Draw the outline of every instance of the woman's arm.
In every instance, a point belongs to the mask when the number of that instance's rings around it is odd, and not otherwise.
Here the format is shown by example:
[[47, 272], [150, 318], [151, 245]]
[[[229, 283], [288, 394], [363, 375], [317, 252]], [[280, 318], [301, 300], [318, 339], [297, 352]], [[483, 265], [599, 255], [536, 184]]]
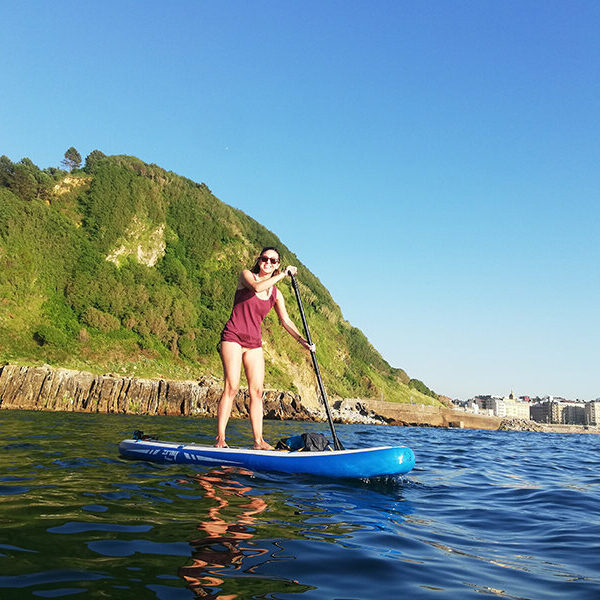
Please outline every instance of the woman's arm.
[[310, 351], [314, 352], [316, 348], [314, 344], [310, 345], [306, 339], [302, 336], [295, 325], [290, 318], [287, 312], [283, 295], [278, 291], [275, 305], [275, 309], [281, 324], [287, 332], [305, 348]]
[[277, 275], [261, 281], [256, 280], [253, 273], [248, 269], [243, 270], [240, 276], [240, 284], [248, 288], [253, 290], [257, 293], [267, 290], [277, 283], [285, 278], [289, 274], [296, 274], [297, 268], [289, 265], [287, 268]]

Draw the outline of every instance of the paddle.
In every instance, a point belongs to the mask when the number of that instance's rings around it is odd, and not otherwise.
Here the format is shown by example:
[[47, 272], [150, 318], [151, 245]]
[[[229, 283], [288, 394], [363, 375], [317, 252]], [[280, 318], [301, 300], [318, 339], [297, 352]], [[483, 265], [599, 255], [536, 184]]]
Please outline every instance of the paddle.
[[[320, 391], [333, 438], [334, 448], [336, 450], [344, 450], [343, 446], [337, 437], [334, 426], [324, 386], [320, 374], [315, 352], [311, 350], [311, 356]], [[306, 339], [311, 346], [312, 342], [299, 291], [297, 282], [295, 276], [291, 275], [292, 284], [296, 297], [300, 313], [304, 328]]]

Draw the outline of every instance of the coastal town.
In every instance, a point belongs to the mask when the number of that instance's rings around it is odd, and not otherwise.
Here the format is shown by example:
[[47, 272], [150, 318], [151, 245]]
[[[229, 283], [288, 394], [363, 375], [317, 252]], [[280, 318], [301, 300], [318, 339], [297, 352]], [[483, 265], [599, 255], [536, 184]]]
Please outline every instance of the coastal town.
[[532, 398], [528, 396], [517, 396], [511, 391], [508, 396], [480, 395], [465, 401], [453, 400], [454, 408], [468, 412], [480, 415], [529, 420], [544, 424], [554, 424], [596, 426], [600, 425], [600, 397], [593, 401], [569, 400], [560, 397], [548, 396], [541, 398]]

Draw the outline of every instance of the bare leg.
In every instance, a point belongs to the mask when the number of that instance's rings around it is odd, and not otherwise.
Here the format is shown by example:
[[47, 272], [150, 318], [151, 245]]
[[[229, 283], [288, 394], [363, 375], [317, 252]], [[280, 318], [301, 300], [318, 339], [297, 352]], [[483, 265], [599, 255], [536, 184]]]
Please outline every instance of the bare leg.
[[219, 403], [217, 416], [218, 418], [216, 442], [215, 447], [227, 447], [225, 440], [225, 433], [227, 424], [231, 413], [233, 401], [239, 389], [240, 373], [242, 361], [242, 348], [239, 344], [232, 342], [222, 342], [221, 347], [221, 356], [223, 364], [224, 374], [224, 390]]
[[250, 405], [249, 410], [254, 439], [254, 449], [261, 449], [270, 450], [274, 448], [263, 439], [263, 399], [262, 401], [264, 378], [264, 357], [262, 347], [258, 348], [246, 350], [243, 354], [242, 359], [248, 382], [250, 399]]

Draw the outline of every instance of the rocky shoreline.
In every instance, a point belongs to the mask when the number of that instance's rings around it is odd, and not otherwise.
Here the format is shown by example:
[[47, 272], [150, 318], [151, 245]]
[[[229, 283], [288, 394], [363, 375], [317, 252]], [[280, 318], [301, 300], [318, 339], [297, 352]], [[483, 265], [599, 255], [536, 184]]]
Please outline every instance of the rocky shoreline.
[[[97, 375], [89, 372], [44, 366], [23, 366], [7, 364], [0, 366], [0, 409], [8, 409], [186, 416], [215, 417], [222, 389], [222, 383], [214, 378], [206, 377], [191, 381], [141, 379], [112, 374]], [[439, 406], [401, 404], [375, 400], [344, 399], [331, 401], [332, 417], [336, 423], [365, 424], [388, 424], [400, 426], [428, 426], [435, 427], [554, 432], [599, 433], [598, 428], [563, 425], [544, 425], [531, 421], [481, 416]], [[301, 395], [267, 389], [264, 394], [264, 419], [279, 420], [324, 421], [326, 417], [324, 408], [316, 409], [303, 403]], [[246, 418], [248, 414], [248, 391], [242, 388], [235, 399], [231, 418]]]
[[[183, 381], [140, 379], [111, 374], [97, 375], [87, 372], [47, 366], [34, 367], [7, 364], [0, 367], [0, 409], [11, 409], [159, 415], [215, 417], [222, 390], [222, 383], [210, 377], [204, 377], [194, 381]], [[273, 390], [266, 390], [263, 398], [265, 419], [282, 420], [321, 421], [325, 419], [324, 411], [315, 410], [303, 404], [300, 395]], [[379, 424], [389, 422], [357, 400], [342, 400], [331, 403], [335, 421], [349, 423]], [[248, 391], [242, 388], [235, 398], [231, 418], [246, 418], [248, 414]]]

